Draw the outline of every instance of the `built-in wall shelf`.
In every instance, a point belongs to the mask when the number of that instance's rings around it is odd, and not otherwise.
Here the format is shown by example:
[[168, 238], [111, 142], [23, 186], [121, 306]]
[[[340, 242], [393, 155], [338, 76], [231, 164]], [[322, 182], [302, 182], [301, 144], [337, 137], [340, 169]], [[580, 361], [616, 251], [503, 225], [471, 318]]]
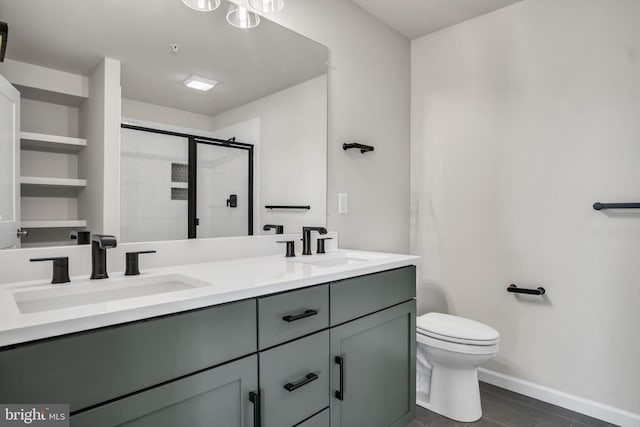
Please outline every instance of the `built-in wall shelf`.
[[21, 243], [21, 248], [35, 248], [50, 247], [73, 246], [77, 245], [76, 241], [72, 240], [60, 240], [58, 241], [55, 240], [51, 241], [24, 242]]
[[184, 182], [171, 182], [171, 188], [184, 189], [188, 189], [188, 183]]
[[83, 220], [39, 220], [37, 221], [21, 221], [21, 227], [26, 229], [41, 228], [83, 228], [87, 226], [87, 221]]
[[70, 152], [76, 152], [87, 146], [87, 139], [37, 133], [24, 131], [20, 133], [21, 144], [21, 148], [25, 149], [53, 151]]
[[34, 177], [23, 176], [21, 179], [21, 184], [24, 186], [53, 187], [62, 188], [81, 188], [86, 187], [87, 183], [85, 179], [57, 178], [47, 177]]

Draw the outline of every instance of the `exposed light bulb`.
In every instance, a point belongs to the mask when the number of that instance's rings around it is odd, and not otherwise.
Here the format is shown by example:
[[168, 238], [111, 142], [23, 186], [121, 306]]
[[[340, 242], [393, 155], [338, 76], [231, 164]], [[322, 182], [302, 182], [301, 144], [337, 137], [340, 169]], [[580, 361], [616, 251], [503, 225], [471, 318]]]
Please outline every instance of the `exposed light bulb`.
[[193, 9], [199, 11], [212, 11], [216, 9], [220, 6], [221, 0], [182, 0], [184, 4]]
[[248, 8], [231, 3], [227, 15], [227, 20], [229, 24], [235, 27], [245, 29], [253, 28], [260, 24], [260, 17], [256, 14], [246, 9]]
[[261, 13], [267, 14], [277, 12], [283, 9], [284, 5], [284, 0], [249, 0], [249, 5], [255, 10]]

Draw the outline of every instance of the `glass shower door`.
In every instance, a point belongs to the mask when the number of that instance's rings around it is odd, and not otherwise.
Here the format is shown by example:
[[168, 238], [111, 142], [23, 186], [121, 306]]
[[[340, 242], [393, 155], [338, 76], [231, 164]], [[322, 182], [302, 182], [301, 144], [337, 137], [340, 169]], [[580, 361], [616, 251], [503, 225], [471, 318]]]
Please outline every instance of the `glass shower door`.
[[197, 238], [236, 236], [253, 234], [251, 223], [252, 200], [251, 187], [252, 172], [250, 150], [229, 144], [197, 141], [196, 215], [198, 219]]

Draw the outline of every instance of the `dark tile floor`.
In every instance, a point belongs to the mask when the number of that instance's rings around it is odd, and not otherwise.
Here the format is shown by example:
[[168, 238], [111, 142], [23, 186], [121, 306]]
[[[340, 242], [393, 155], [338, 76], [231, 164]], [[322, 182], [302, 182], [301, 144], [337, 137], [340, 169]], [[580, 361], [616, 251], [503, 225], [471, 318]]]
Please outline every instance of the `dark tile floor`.
[[500, 388], [481, 382], [480, 385], [483, 414], [482, 418], [474, 423], [464, 423], [456, 422], [417, 406], [416, 419], [409, 427], [461, 427], [465, 426], [482, 427], [531, 427], [535, 426], [554, 427], [610, 427], [614, 425], [578, 413]]

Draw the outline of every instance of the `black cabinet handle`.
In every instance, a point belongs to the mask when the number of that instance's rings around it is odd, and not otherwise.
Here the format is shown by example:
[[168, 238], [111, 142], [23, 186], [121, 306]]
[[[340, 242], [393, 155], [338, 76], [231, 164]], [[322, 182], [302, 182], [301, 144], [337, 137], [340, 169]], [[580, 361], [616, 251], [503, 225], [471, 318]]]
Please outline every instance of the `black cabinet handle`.
[[335, 356], [334, 362], [339, 365], [339, 390], [335, 391], [334, 395], [338, 400], [343, 401], [344, 399], [344, 357], [340, 356]]
[[543, 295], [547, 292], [546, 291], [543, 287], [539, 287], [536, 289], [519, 288], [514, 284], [510, 284], [507, 289], [507, 292], [514, 293], [526, 294], [535, 295]]
[[290, 392], [291, 392], [297, 389], [318, 379], [319, 378], [317, 374], [313, 373], [310, 373], [305, 376], [305, 378], [295, 383], [288, 383], [284, 385], [284, 389], [285, 389]]
[[287, 315], [282, 317], [283, 320], [287, 322], [291, 322], [299, 320], [304, 318], [313, 316], [318, 314], [318, 310], [308, 309], [302, 313], [294, 315]]
[[253, 402], [253, 414], [254, 422], [253, 427], [261, 427], [261, 416], [260, 397], [259, 393], [255, 392], [249, 392], [249, 399], [252, 404]]

